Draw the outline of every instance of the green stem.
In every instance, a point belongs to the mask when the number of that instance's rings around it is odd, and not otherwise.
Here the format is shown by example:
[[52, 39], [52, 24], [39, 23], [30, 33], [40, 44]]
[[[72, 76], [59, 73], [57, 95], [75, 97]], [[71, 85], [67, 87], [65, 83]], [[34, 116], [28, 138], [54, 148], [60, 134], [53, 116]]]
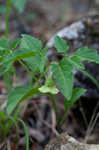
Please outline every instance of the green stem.
[[[30, 76], [30, 85], [32, 85], [32, 79], [34, 77], [35, 80], [37, 80], [35, 76], [32, 75], [32, 72], [30, 72], [26, 65], [21, 61], [23, 60], [18, 60], [18, 61], [22, 66], [24, 69], [24, 71], [25, 69]], [[33, 77], [32, 77], [32, 76], [33, 76]]]
[[21, 122], [24, 128], [26, 140], [25, 138], [26, 143], [25, 141], [26, 145], [26, 150], [29, 150], [29, 134], [28, 129], [24, 122], [24, 121], [19, 118], [17, 120]]
[[65, 110], [63, 114], [61, 119], [59, 120], [58, 124], [60, 127], [63, 123], [66, 117], [67, 113], [67, 109], [65, 107]]
[[22, 60], [18, 60], [18, 61], [22, 66], [24, 69], [25, 71], [26, 69], [27, 73], [31, 74], [31, 73], [24, 63], [23, 64]]
[[10, 12], [11, 4], [11, 0], [8, 0], [6, 13], [6, 26], [5, 35], [7, 39], [8, 37], [8, 28], [9, 20]]
[[90, 78], [92, 81], [97, 87], [99, 90], [99, 83], [98, 82], [92, 75], [85, 71], [80, 70], [80, 71]]

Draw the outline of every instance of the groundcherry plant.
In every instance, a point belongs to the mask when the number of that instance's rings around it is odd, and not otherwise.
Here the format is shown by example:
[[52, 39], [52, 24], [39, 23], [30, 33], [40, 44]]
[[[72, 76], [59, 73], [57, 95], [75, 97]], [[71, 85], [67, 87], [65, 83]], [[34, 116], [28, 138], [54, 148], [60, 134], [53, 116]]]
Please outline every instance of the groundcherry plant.
[[[60, 124], [62, 123], [65, 117], [65, 115], [68, 110], [77, 99], [86, 92], [86, 89], [80, 88], [73, 88], [74, 86], [74, 70], [78, 70], [84, 73], [90, 77], [97, 86], [99, 89], [99, 85], [97, 81], [90, 75], [85, 71], [85, 68], [83, 64], [83, 61], [88, 61], [92, 62], [99, 63], [99, 55], [96, 51], [91, 49], [87, 47], [80, 48], [70, 56], [67, 53], [68, 49], [69, 51], [69, 47], [66, 42], [66, 41], [62, 39], [58, 36], [55, 36], [54, 43], [54, 45], [57, 51], [57, 53], [59, 53], [64, 57], [58, 62], [49, 62], [47, 58], [47, 53], [48, 47], [44, 48], [42, 42], [39, 40], [29, 35], [22, 35], [20, 39], [14, 41], [10, 44], [8, 39], [0, 39], [0, 61], [1, 69], [0, 74], [3, 75], [7, 72], [11, 71], [10, 70], [13, 66], [14, 62], [18, 61], [22, 66], [26, 70], [30, 77], [30, 80], [29, 85], [24, 85], [18, 86], [11, 91], [8, 95], [7, 106], [6, 105], [7, 114], [10, 115], [15, 111], [16, 107], [24, 100], [30, 97], [31, 97], [35, 96], [39, 94], [43, 94], [47, 95], [51, 97], [54, 109], [55, 109], [57, 121], [58, 119], [57, 110], [54, 98], [54, 94], [58, 94], [60, 92], [64, 95], [65, 99], [64, 104], [66, 110], [65, 113], [59, 123]], [[46, 81], [44, 85], [42, 85], [42, 80]], [[56, 84], [57, 86], [59, 88], [56, 88]]]
[[[18, 2], [22, 2], [19, 0], [16, 1], [12, 0], [8, 0], [8, 3], [6, 19], [6, 30], [5, 34], [6, 38], [0, 38], [0, 75], [4, 77], [5, 80], [7, 80], [7, 76], [10, 76], [15, 75], [16, 72], [14, 66], [15, 62], [18, 62], [22, 66], [29, 76], [29, 83], [26, 85], [21, 85], [14, 88], [13, 85], [13, 80], [10, 87], [10, 85], [8, 85], [7, 92], [8, 96], [7, 97], [6, 112], [5, 112], [0, 109], [0, 124], [2, 124], [2, 128], [0, 128], [0, 133], [4, 133], [3, 137], [7, 136], [8, 133], [11, 128], [13, 123], [15, 123], [18, 127], [17, 122], [20, 121], [23, 125], [25, 130], [26, 138], [26, 150], [29, 150], [29, 144], [28, 131], [26, 127], [24, 122], [20, 119], [18, 117], [20, 105], [20, 103], [27, 99], [33, 98], [34, 96], [43, 95], [49, 96], [52, 102], [53, 107], [55, 111], [57, 123], [58, 126], [61, 126], [66, 116], [67, 112], [76, 101], [86, 92], [87, 92], [86, 89], [80, 88], [74, 88], [74, 70], [78, 70], [82, 72], [86, 75], [96, 84], [97, 88], [99, 88], [99, 84], [90, 74], [86, 72], [83, 62], [84, 61], [93, 62], [99, 64], [99, 55], [96, 50], [91, 49], [87, 47], [83, 47], [76, 50], [72, 55], [68, 55], [69, 47], [65, 40], [56, 35], [54, 39], [54, 46], [59, 54], [63, 57], [62, 58], [59, 62], [50, 62], [47, 55], [48, 47], [44, 47], [42, 41], [33, 37], [32, 36], [23, 34], [20, 38], [15, 40], [10, 43], [9, 39], [8, 38], [8, 22], [11, 4], [12, 3], [16, 6], [18, 6]], [[58, 118], [58, 113], [57, 109], [56, 104], [57, 101], [55, 100], [54, 95], [58, 94], [59, 92], [63, 94], [65, 98], [64, 103], [65, 110], [61, 119]], [[8, 126], [7, 127], [6, 122], [8, 122]], [[5, 127], [4, 129], [3, 127], [5, 123]], [[26, 1], [24, 0], [24, 5]], [[3, 132], [2, 131], [3, 128]]]

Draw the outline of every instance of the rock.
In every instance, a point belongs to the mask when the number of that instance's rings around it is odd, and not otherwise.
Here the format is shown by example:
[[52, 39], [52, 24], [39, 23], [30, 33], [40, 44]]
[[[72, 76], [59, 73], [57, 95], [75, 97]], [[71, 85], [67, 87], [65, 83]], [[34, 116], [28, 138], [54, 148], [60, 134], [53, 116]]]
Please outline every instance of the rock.
[[[70, 25], [65, 27], [57, 32], [56, 34], [68, 41], [71, 49], [72, 50], [76, 49], [85, 45], [87, 45], [92, 48], [97, 49], [99, 52], [99, 15], [92, 15], [94, 16], [90, 16], [84, 17], [78, 21], [75, 22]], [[54, 41], [53, 42], [54, 35], [48, 42], [47, 44], [50, 48], [53, 47]]]
[[44, 150], [99, 150], [99, 145], [97, 144], [87, 144], [81, 143], [72, 137], [67, 134], [68, 133], [64, 133], [54, 139], [46, 146]]

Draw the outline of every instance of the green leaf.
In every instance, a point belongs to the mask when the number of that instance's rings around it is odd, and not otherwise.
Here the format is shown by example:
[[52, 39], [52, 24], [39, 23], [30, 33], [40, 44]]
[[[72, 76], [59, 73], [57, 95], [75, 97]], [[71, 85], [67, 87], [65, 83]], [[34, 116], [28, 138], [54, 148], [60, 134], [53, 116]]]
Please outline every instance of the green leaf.
[[45, 47], [42, 51], [42, 48], [43, 46], [41, 41], [31, 36], [27, 35], [23, 35], [21, 41], [20, 47], [23, 48], [31, 49], [31, 50], [35, 51], [35, 56], [28, 58], [24, 59], [24, 60], [32, 71], [35, 72], [43, 72], [45, 64], [46, 64], [46, 60], [47, 52], [48, 47]]
[[59, 64], [52, 64], [51, 69], [53, 74], [52, 74], [54, 78], [56, 81], [56, 83], [59, 87], [64, 96], [69, 100], [70, 100], [72, 95], [73, 83], [74, 79], [72, 71], [73, 67], [72, 66], [68, 61], [67, 59], [63, 59]]
[[9, 40], [2, 38], [0, 38], [0, 57], [4, 55], [6, 52], [7, 50], [8, 52], [9, 46]]
[[55, 36], [54, 43], [55, 47], [59, 53], [64, 53], [68, 51], [69, 50], [69, 46], [67, 45], [66, 41], [59, 37], [60, 36]]
[[39, 40], [29, 35], [24, 35], [26, 34], [22, 35], [21, 43], [20, 46], [21, 48], [25, 48], [30, 49], [36, 51], [36, 52], [42, 48], [42, 42]]
[[38, 89], [37, 88], [33, 89], [32, 87], [28, 86], [18, 86], [20, 87], [16, 87], [8, 96], [7, 107], [6, 106], [8, 115], [10, 115], [19, 103], [20, 102], [25, 99], [37, 93], [38, 91]]
[[83, 61], [89, 61], [94, 62], [99, 64], [99, 55], [96, 50], [91, 49], [87, 47], [84, 47], [79, 49], [73, 54], [75, 55], [81, 59]]
[[41, 74], [44, 70], [44, 67], [46, 63], [47, 55], [47, 47], [46, 47], [42, 50], [41, 50], [35, 54], [35, 56], [28, 58], [24, 59], [24, 60], [28, 65], [29, 67], [32, 71], [38, 73], [36, 72], [41, 72]]
[[8, 39], [0, 38], [0, 50], [9, 49], [9, 40]]
[[74, 56], [69, 57], [70, 59], [69, 58], [70, 64], [71, 62], [74, 67], [75, 68], [79, 70], [79, 69], [84, 70], [85, 68], [81, 60], [78, 56], [72, 55]]
[[86, 91], [86, 89], [82, 88], [75, 88], [73, 91], [71, 99], [72, 102], [74, 102], [80, 98]]
[[18, 40], [14, 40], [11, 45], [11, 49], [15, 49], [19, 44], [20, 43], [20, 39], [16, 39]]
[[22, 59], [36, 55], [34, 53], [34, 51], [25, 49], [20, 49], [18, 50], [17, 50], [9, 54], [8, 55], [5, 59], [4, 57], [4, 59], [1, 63], [1, 64], [9, 62], [14, 61], [21, 59]]
[[60, 62], [59, 64], [60, 64], [62, 68], [69, 72], [73, 72], [72, 71], [74, 68], [72, 64], [70, 63], [69, 58], [65, 57], [67, 58], [63, 58]]
[[25, 124], [24, 121], [19, 118], [18, 117], [18, 122], [19, 120], [22, 124], [24, 128], [26, 140], [25, 139], [26, 143], [26, 150], [29, 150], [29, 136], [28, 129]]
[[25, 58], [24, 60], [27, 64], [30, 69], [31, 69], [33, 73], [39, 73], [40, 71], [41, 57], [40, 53], [36, 53], [35, 56], [29, 58]]
[[13, 61], [11, 62], [7, 63], [9, 62], [3, 64], [1, 70], [0, 71], [0, 75], [2, 75], [8, 71], [11, 67], [13, 63]]
[[44, 67], [46, 63], [47, 55], [47, 53], [48, 47], [45, 47], [41, 52], [40, 65], [39, 63], [40, 72], [42, 73], [44, 71]]
[[3, 120], [7, 119], [6, 118], [6, 116], [4, 112], [0, 110], [0, 121]]
[[73, 104], [86, 92], [86, 89], [80, 88], [75, 88], [73, 91], [72, 96], [70, 101], [69, 102], [66, 98], [65, 101], [65, 107], [67, 111], [68, 111]]
[[20, 12], [18, 13], [22, 13], [23, 12], [25, 8], [26, 0], [11, 0], [13, 5], [14, 5], [14, 7]]

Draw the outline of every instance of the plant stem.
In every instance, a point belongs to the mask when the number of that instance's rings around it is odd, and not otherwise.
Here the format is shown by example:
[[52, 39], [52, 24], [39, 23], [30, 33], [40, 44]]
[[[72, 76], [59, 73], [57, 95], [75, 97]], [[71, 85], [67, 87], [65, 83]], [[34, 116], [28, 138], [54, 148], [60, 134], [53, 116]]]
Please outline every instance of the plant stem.
[[52, 103], [56, 116], [56, 121], [58, 121], [58, 114], [56, 105], [54, 97], [52, 94], [48, 94], [48, 95], [51, 99]]
[[11, 0], [8, 0], [6, 13], [6, 26], [5, 35], [7, 39], [8, 37], [8, 28], [9, 20], [10, 12], [11, 4]]
[[[18, 61], [22, 66], [24, 68], [24, 70], [26, 70], [27, 72], [30, 75], [30, 85], [32, 85], [32, 79], [34, 77], [35, 80], [37, 80], [36, 77], [32, 75], [32, 72], [31, 71], [30, 72], [26, 65], [22, 62], [22, 60], [18, 60]], [[32, 77], [33, 76], [33, 77]]]
[[25, 134], [25, 139], [26, 143], [25, 141], [26, 145], [26, 150], [29, 150], [29, 134], [28, 129], [25, 124], [24, 121], [19, 118], [16, 120], [20, 121], [24, 128]]
[[30, 72], [28, 68], [26, 66], [22, 61], [23, 60], [18, 60], [18, 61], [22, 66], [24, 69], [25, 71], [26, 69], [27, 73], [31, 74], [30, 73]]
[[67, 114], [67, 110], [68, 111], [65, 107], [65, 110], [63, 114], [61, 119], [59, 120], [58, 125], [61, 126], [63, 122], [64, 121]]
[[87, 72], [85, 71], [80, 70], [80, 71], [90, 78], [92, 81], [97, 87], [99, 90], [99, 84], [97, 80], [91, 75]]

